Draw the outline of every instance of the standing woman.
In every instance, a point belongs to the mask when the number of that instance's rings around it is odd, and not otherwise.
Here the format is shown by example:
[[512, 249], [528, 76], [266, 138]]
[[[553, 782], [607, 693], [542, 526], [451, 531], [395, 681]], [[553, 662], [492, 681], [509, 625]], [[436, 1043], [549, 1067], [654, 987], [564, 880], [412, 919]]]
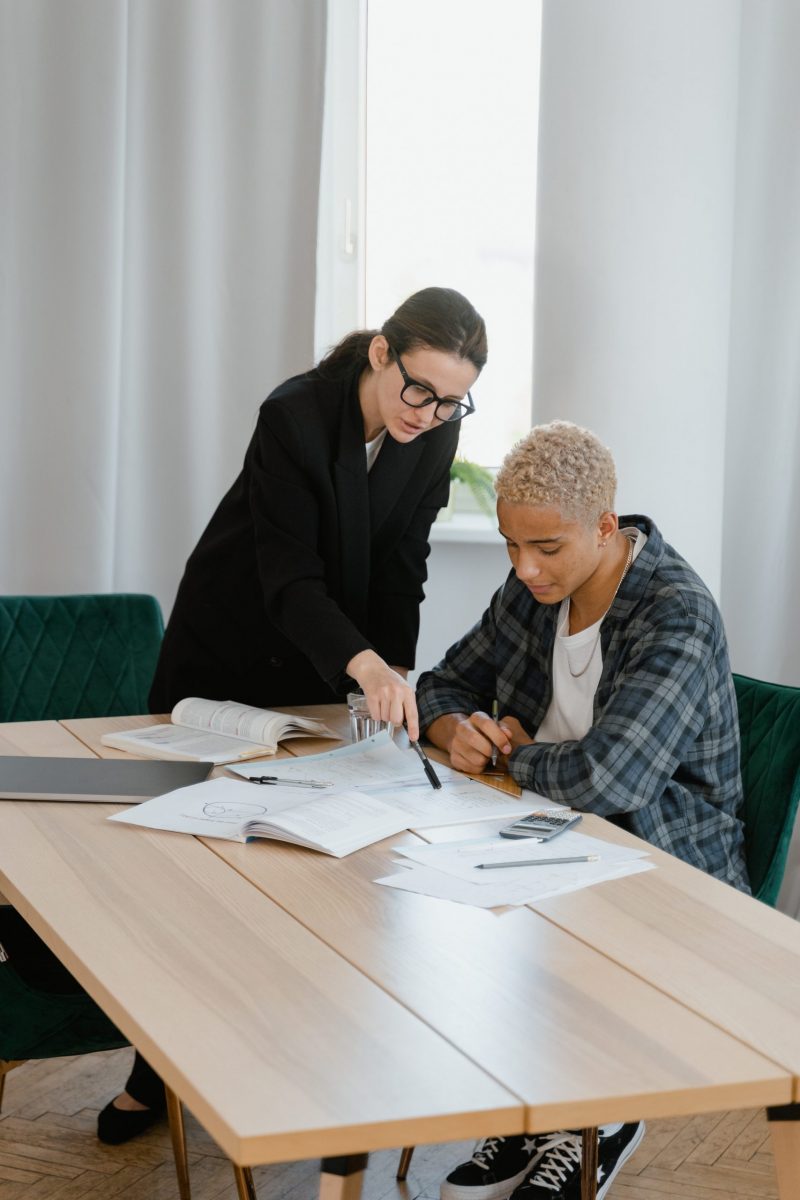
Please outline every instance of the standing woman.
[[[449, 496], [449, 470], [456, 450], [460, 420], [475, 409], [469, 392], [487, 358], [485, 322], [465, 298], [451, 289], [428, 288], [410, 297], [378, 331], [355, 332], [344, 339], [313, 370], [282, 383], [263, 403], [240, 475], [221, 502], [188, 561], [167, 628], [150, 696], [151, 712], [169, 711], [180, 698], [193, 695], [265, 706], [339, 701], [355, 681], [366, 694], [373, 717], [399, 724], [405, 719], [411, 739], [419, 737], [415, 696], [405, 677], [414, 664], [431, 523]], [[119, 1145], [147, 1128], [164, 1113], [164, 1085], [138, 1052], [124, 1092], [106, 1105], [99, 1117], [98, 1134], [102, 1141]]]
[[150, 697], [151, 712], [168, 712], [180, 698], [194, 695], [264, 706], [335, 702], [357, 683], [366, 694], [373, 717], [399, 724], [406, 719], [411, 736], [417, 737], [416, 703], [405, 676], [414, 663], [431, 522], [449, 497], [449, 471], [456, 449], [460, 420], [475, 408], [469, 392], [488, 356], [484, 321], [464, 297], [451, 289], [427, 288], [408, 298], [379, 330], [351, 333], [312, 370], [282, 383], [263, 403], [241, 473], [220, 504], [187, 563], [167, 629]]

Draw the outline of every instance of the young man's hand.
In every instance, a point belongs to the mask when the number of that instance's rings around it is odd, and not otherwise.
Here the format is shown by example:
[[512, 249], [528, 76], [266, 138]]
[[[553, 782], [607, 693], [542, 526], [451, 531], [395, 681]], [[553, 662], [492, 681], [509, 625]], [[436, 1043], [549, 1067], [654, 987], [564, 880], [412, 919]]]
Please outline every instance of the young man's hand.
[[505, 716], [502, 720], [502, 725], [508, 732], [509, 737], [513, 750], [521, 746], [533, 744], [535, 740], [529, 735], [521, 724], [516, 718], [509, 716]]
[[427, 730], [427, 736], [435, 744], [449, 753], [452, 765], [455, 769], [471, 773], [481, 773], [490, 761], [493, 747], [501, 754], [508, 754], [512, 751], [511, 732], [504, 717], [501, 723], [495, 722], [486, 712], [478, 711], [469, 715], [462, 713], [448, 714], [435, 720]]

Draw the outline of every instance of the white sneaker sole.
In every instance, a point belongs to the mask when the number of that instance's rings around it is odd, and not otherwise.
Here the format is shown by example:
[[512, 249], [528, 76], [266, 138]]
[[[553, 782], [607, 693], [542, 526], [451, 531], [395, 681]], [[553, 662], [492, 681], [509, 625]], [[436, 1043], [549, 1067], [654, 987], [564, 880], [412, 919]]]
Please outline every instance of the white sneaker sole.
[[516, 1187], [529, 1175], [537, 1158], [534, 1154], [527, 1166], [515, 1176], [495, 1183], [481, 1186], [471, 1186], [452, 1184], [445, 1180], [440, 1186], [440, 1200], [507, 1200]]
[[625, 1163], [632, 1155], [640, 1144], [644, 1136], [645, 1130], [645, 1123], [641, 1122], [635, 1136], [622, 1152], [612, 1172], [603, 1182], [602, 1186], [598, 1186], [597, 1195], [597, 1200], [602, 1200], [607, 1194], [614, 1180]]

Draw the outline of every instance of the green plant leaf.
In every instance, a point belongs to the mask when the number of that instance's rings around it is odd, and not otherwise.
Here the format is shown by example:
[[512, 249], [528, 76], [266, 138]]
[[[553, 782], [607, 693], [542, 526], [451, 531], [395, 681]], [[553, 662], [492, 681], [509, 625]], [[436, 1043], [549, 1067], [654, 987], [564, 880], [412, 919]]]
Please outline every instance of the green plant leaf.
[[491, 518], [495, 511], [495, 494], [492, 474], [488, 469], [466, 459], [458, 458], [453, 461], [450, 470], [450, 476], [451, 480], [460, 482], [469, 489], [481, 511]]

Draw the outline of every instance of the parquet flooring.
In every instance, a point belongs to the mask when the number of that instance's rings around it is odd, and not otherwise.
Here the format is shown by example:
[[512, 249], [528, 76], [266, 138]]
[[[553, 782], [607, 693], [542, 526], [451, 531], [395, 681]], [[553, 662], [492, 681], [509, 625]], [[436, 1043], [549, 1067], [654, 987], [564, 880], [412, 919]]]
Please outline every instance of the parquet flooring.
[[[97, 1112], [125, 1081], [130, 1051], [26, 1064], [8, 1075], [0, 1125], [0, 1200], [176, 1200], [177, 1190], [166, 1124], [123, 1147], [103, 1147], [93, 1136]], [[642, 1146], [620, 1174], [609, 1194], [616, 1200], [776, 1200], [777, 1191], [765, 1117], [762, 1110], [708, 1115], [651, 1122]], [[397, 1152], [372, 1155], [364, 1186], [364, 1200], [437, 1200], [440, 1178], [472, 1148], [470, 1143], [417, 1148], [407, 1183], [396, 1183]], [[205, 1132], [187, 1115], [187, 1125], [193, 1200], [237, 1200], [229, 1163]], [[316, 1200], [318, 1184], [318, 1162], [282, 1164], [255, 1170], [258, 1200]]]

